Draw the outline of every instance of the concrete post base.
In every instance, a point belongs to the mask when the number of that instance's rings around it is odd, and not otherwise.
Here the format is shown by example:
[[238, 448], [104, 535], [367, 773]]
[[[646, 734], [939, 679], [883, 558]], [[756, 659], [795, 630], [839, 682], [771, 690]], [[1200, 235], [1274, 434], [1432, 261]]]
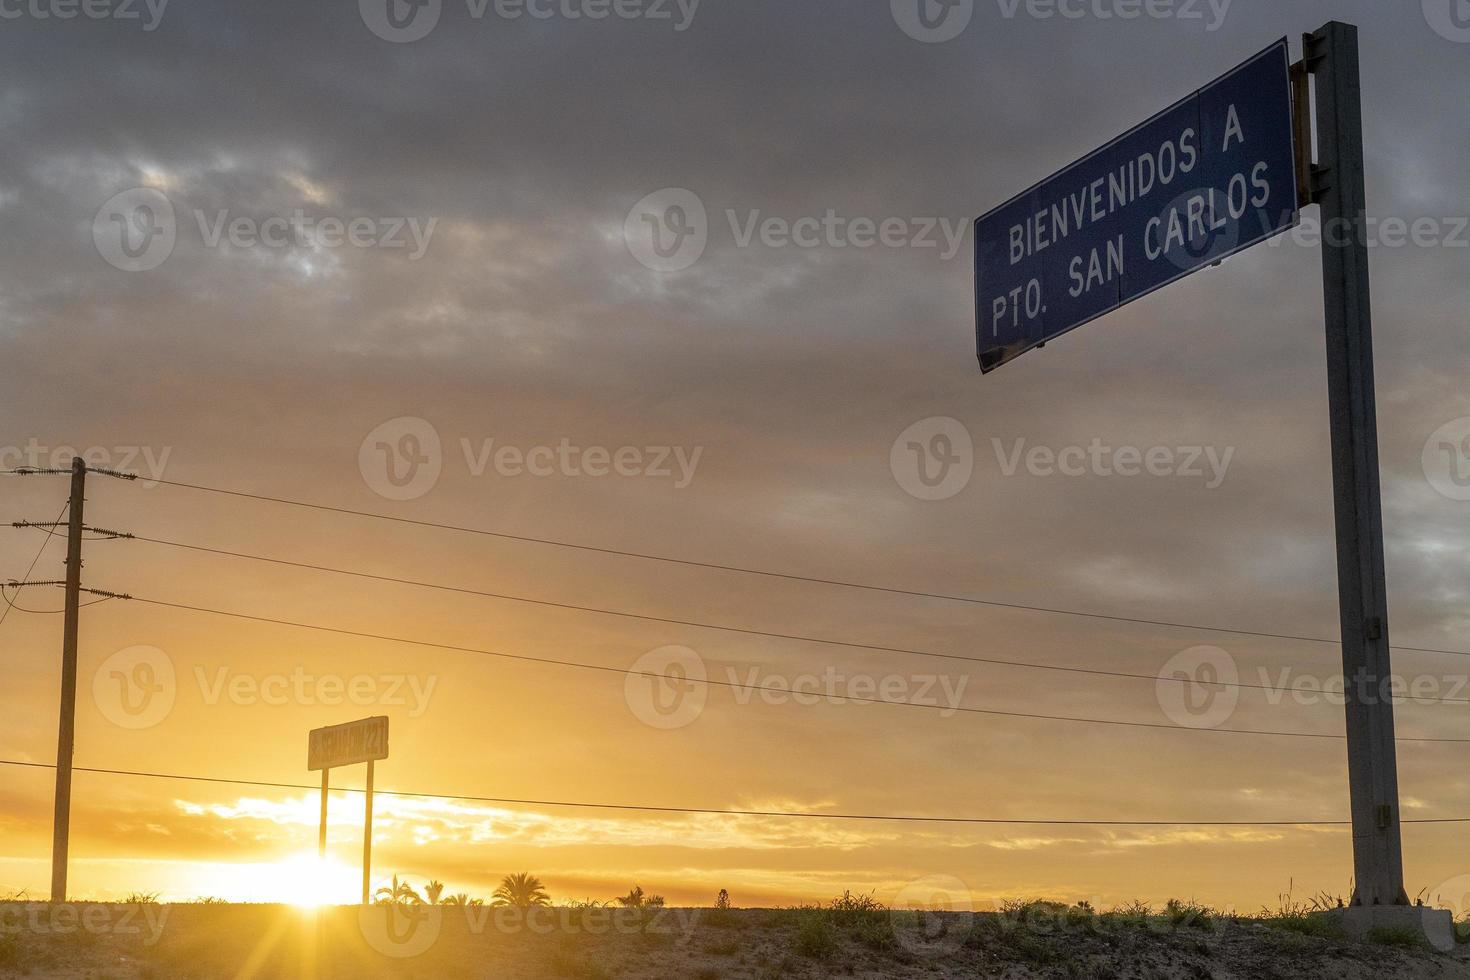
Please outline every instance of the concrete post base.
[[1318, 913], [1337, 922], [1345, 935], [1355, 939], [1367, 939], [1374, 930], [1406, 930], [1422, 936], [1435, 949], [1441, 952], [1452, 952], [1456, 947], [1453, 917], [1451, 911], [1421, 906], [1378, 905], [1349, 907]]

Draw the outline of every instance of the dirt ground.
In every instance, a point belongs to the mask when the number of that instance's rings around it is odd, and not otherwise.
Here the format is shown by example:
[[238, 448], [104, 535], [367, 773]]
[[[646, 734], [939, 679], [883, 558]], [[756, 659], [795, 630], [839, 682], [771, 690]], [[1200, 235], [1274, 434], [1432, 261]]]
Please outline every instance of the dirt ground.
[[941, 915], [881, 911], [668, 909], [639, 913], [619, 909], [543, 909], [532, 912], [459, 906], [338, 908], [310, 911], [281, 906], [52, 904], [0, 902], [0, 977], [171, 980], [175, 978], [493, 978], [499, 980], [634, 978], [722, 978], [853, 977], [1117, 980], [1414, 980], [1418, 978], [1470, 978], [1470, 945], [1449, 956], [1414, 947], [1407, 936], [1383, 935], [1368, 943], [1349, 943], [1306, 921], [1269, 923], [1223, 917], [1180, 923], [1161, 917], [946, 913]]

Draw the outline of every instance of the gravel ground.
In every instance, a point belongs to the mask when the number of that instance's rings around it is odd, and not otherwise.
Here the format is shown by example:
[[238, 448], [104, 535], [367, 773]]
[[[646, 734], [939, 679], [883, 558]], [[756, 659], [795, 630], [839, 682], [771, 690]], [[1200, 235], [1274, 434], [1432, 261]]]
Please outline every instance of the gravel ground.
[[1307, 918], [1275, 923], [1226, 918], [1173, 922], [1163, 918], [1044, 913], [918, 915], [883, 911], [670, 909], [638, 914], [626, 910], [548, 909], [529, 914], [484, 908], [331, 908], [314, 912], [271, 906], [0, 903], [0, 977], [172, 980], [176, 978], [493, 978], [499, 980], [635, 978], [774, 978], [803, 977], [1130, 980], [1367, 980], [1470, 979], [1470, 947], [1449, 956], [1410, 946], [1408, 936], [1383, 935], [1371, 943], [1348, 943]]

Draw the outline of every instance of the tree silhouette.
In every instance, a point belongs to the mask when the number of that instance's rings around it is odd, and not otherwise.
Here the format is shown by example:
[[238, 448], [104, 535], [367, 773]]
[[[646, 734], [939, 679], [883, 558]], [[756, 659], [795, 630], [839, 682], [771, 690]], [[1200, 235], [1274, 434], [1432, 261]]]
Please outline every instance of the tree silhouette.
[[380, 887], [375, 894], [375, 898], [378, 904], [393, 904], [416, 905], [422, 904], [423, 900], [412, 886], [407, 881], [401, 882], [395, 874], [392, 880], [392, 887]]
[[552, 902], [540, 879], [528, 873], [518, 873], [505, 876], [492, 896], [494, 905], [524, 908], [549, 906]]

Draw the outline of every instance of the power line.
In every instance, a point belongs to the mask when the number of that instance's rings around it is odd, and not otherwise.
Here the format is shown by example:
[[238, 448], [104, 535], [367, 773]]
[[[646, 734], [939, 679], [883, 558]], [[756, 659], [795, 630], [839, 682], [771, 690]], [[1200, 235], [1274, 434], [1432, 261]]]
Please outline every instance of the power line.
[[[330, 573], [362, 579], [560, 609], [767, 638], [788, 640], [868, 651], [947, 660], [978, 664], [1145, 681], [1189, 684], [1200, 683], [1188, 678], [999, 659], [856, 642], [642, 614], [624, 610], [597, 607], [417, 580], [202, 546], [139, 535], [129, 535], [133, 540], [206, 554], [253, 561], [298, 569]], [[1212, 688], [1264, 691], [1274, 693], [1291, 693], [1291, 687], [1217, 681], [1201, 685]], [[1403, 700], [1425, 703], [1470, 704], [1470, 698], [1429, 697], [1404, 694]]]
[[[22, 577], [22, 581], [29, 579], [50, 541], [49, 536], [42, 544]], [[10, 611], [14, 606], [8, 596], [4, 595], [3, 588], [0, 588], [0, 598], [5, 602], [6, 608], [0, 611], [0, 626], [2, 626]], [[67, 512], [70, 504], [69, 499], [62, 507], [55, 520], [60, 521], [61, 516]]]
[[[513, 661], [664, 680], [668, 677], [625, 668], [567, 661], [374, 633], [280, 619], [134, 596], [128, 596], [134, 601], [150, 605], [268, 624], [456, 652], [475, 654]], [[868, 703], [1001, 717], [1121, 727], [1160, 729], [1168, 731], [1342, 740], [1343, 735], [1232, 728], [1190, 728], [1171, 724], [1057, 715], [881, 699], [843, 694], [832, 696], [836, 702]], [[769, 686], [691, 677], [679, 678], [681, 683], [692, 683], [754, 692], [765, 691], [788, 697], [810, 693]], [[1397, 741], [1431, 743], [1467, 743], [1470, 738], [1436, 738], [1400, 736]]]
[[[921, 822], [988, 825], [1126, 827], [1331, 827], [1350, 826], [1346, 820], [1264, 821], [1151, 821], [993, 818], [735, 809], [508, 798], [437, 793], [386, 790], [375, 788], [373, 794], [395, 797], [495, 804], [680, 814], [860, 821]], [[76, 772], [241, 786], [310, 791], [320, 791], [320, 785], [104, 768], [74, 767]], [[1403, 820], [1408, 824], [1439, 824], [1470, 823], [1470, 817], [1457, 818], [1426, 818]], [[0, 765], [41, 769], [55, 769], [51, 764], [0, 759]], [[364, 793], [362, 789], [334, 787], [335, 792]]]
[[[903, 596], [1136, 625], [1247, 636], [1295, 642], [1339, 645], [1339, 640], [1319, 637], [1130, 617], [987, 599], [971, 596], [896, 588], [856, 582], [596, 546], [556, 539], [402, 517], [255, 493], [153, 478], [152, 483], [178, 488], [291, 506], [341, 515], [372, 519], [431, 529], [443, 530], [606, 555], [706, 569]], [[1463, 656], [1470, 656], [1470, 651], [1456, 651], [1430, 648], [1394, 647], [1400, 651]]]

